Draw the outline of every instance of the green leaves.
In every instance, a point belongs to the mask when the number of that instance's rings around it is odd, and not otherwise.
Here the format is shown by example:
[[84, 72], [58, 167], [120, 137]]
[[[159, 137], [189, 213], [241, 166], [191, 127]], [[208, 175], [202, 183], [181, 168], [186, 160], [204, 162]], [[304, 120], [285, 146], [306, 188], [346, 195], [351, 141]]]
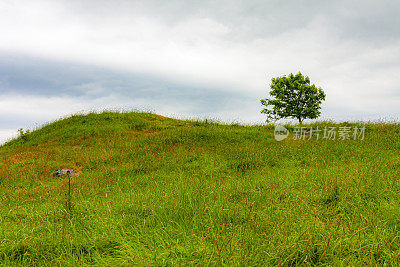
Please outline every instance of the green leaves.
[[300, 72], [295, 75], [291, 73], [288, 77], [284, 76], [275, 78], [272, 78], [270, 96], [271, 98], [262, 99], [261, 104], [266, 107], [260, 112], [267, 115], [267, 121], [277, 120], [283, 118], [297, 118], [300, 124], [305, 118], [314, 119], [320, 115], [320, 106], [326, 96], [322, 89], [310, 84], [310, 80], [308, 76], [304, 77]]

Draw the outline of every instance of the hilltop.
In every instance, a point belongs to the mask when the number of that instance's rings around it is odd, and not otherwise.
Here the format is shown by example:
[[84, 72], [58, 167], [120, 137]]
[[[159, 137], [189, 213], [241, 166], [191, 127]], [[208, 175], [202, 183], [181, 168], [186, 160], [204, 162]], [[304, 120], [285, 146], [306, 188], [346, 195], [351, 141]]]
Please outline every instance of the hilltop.
[[[89, 264], [103, 265], [118, 264], [162, 265], [171, 264], [223, 264], [230, 265], [289, 264], [396, 264], [400, 256], [399, 233], [400, 124], [366, 124], [321, 122], [305, 126], [366, 127], [365, 140], [295, 140], [291, 137], [278, 143], [274, 138], [274, 126], [244, 126], [236, 124], [222, 124], [211, 121], [178, 120], [150, 113], [129, 112], [125, 113], [104, 112], [72, 116], [46, 125], [30, 133], [23, 134], [0, 147], [0, 261], [4, 264], [70, 264], [74, 265]], [[68, 178], [51, 176], [54, 171], [63, 168], [76, 169], [77, 175], [71, 176], [70, 206], [68, 206]]]

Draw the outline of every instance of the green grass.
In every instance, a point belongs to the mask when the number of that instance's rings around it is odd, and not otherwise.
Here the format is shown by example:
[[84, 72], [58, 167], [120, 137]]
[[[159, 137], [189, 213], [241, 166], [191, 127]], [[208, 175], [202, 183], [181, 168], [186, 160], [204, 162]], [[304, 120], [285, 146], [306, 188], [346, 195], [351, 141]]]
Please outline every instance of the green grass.
[[[400, 163], [400, 124], [364, 124], [322, 122], [307, 126], [343, 125], [366, 126], [365, 140], [294, 140], [290, 137], [279, 143], [273, 137], [273, 126], [248, 126], [221, 124], [208, 121], [182, 121], [148, 113], [122, 113], [104, 112], [99, 114], [76, 115], [44, 126], [38, 130], [22, 135], [0, 147], [0, 262], [4, 265], [177, 265], [308, 265], [397, 265], [400, 261], [400, 200], [399, 193]], [[67, 209], [68, 177], [52, 177], [52, 171], [62, 168], [75, 168], [79, 174], [72, 177], [72, 210]]]

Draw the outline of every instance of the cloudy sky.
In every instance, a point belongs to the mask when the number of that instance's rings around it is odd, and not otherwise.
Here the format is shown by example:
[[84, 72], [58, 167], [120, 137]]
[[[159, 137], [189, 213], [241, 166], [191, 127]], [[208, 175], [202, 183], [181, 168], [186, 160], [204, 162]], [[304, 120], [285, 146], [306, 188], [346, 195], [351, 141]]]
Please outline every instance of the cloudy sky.
[[400, 120], [400, 1], [377, 0], [373, 1], [269, 0], [189, 1], [160, 0], [132, 1], [70, 0], [66, 1], [18, 0], [0, 0], [0, 143], [14, 135], [18, 128], [33, 128], [72, 113], [108, 109], [141, 109], [179, 118], [213, 118], [225, 122], [262, 123], [265, 119], [261, 111], [260, 99], [266, 97], [271, 78], [300, 71], [310, 77], [311, 81], [325, 90], [327, 98], [323, 105], [321, 119], [348, 120]]

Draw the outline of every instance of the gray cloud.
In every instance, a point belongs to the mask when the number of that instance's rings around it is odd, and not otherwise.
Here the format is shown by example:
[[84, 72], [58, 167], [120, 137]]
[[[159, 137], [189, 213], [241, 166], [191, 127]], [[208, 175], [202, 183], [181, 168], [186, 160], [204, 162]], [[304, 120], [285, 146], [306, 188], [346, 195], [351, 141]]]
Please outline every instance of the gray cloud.
[[100, 24], [104, 21], [113, 20], [117, 17], [151, 16], [154, 20], [160, 20], [172, 27], [178, 25], [183, 21], [189, 20], [194, 17], [201, 18], [209, 18], [219, 22], [232, 30], [228, 36], [238, 41], [238, 36], [245, 42], [253, 39], [269, 37], [290, 30], [303, 28], [317, 17], [324, 18], [332, 28], [326, 30], [336, 30], [337, 38], [360, 38], [364, 41], [371, 41], [378, 42], [398, 39], [400, 32], [397, 28], [400, 24], [398, 13], [400, 9], [400, 2], [388, 0], [379, 1], [371, 0], [362, 1], [360, 0], [354, 1], [343, 0], [335, 1], [303, 0], [293, 1], [286, 0], [278, 1], [259, 1], [233, 0], [185, 1], [98, 1], [82, 1], [66, 1], [65, 5], [87, 23]]
[[[134, 75], [130, 73], [118, 72], [103, 68], [62, 62], [46, 61], [29, 57], [2, 55], [0, 59], [0, 76], [2, 80], [0, 92], [9, 104], [3, 102], [0, 117], [0, 128], [19, 128], [26, 125], [33, 125], [39, 121], [50, 120], [55, 117], [44, 115], [52, 109], [57, 108], [58, 104], [54, 106], [48, 103], [52, 101], [62, 103], [63, 107], [54, 110], [53, 114], [62, 115], [69, 112], [76, 112], [84, 110], [100, 110], [106, 108], [121, 108], [132, 109], [136, 108], [157, 111], [172, 114], [179, 111], [181, 116], [207, 116], [207, 114], [214, 114], [231, 108], [230, 104], [239, 100], [251, 102], [255, 100], [243, 93], [237, 92], [228, 93], [217, 90], [198, 88], [185, 84], [181, 84], [146, 75]], [[35, 101], [39, 101], [37, 105], [24, 105], [24, 102]], [[50, 109], [43, 107], [41, 103], [50, 105]], [[80, 103], [74, 106], [70, 103]]]
[[179, 100], [195, 100], [207, 102], [214, 106], [213, 102], [217, 102], [221, 103], [223, 99], [230, 98], [246, 98], [245, 93], [238, 92], [228, 93], [221, 92], [215, 88], [199, 88], [189, 84], [174, 82], [155, 76], [140, 74], [133, 74], [100, 67], [53, 61], [43, 60], [28, 57], [3, 55], [0, 58], [0, 71], [1, 81], [0, 94], [10, 92], [15, 94], [45, 96], [51, 97], [56, 96], [84, 97], [89, 99], [103, 97], [112, 94], [130, 98], [147, 98], [164, 100], [168, 102]]

